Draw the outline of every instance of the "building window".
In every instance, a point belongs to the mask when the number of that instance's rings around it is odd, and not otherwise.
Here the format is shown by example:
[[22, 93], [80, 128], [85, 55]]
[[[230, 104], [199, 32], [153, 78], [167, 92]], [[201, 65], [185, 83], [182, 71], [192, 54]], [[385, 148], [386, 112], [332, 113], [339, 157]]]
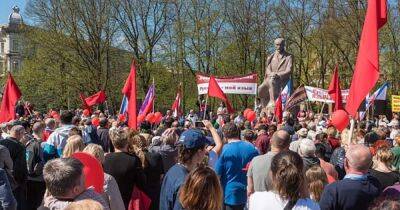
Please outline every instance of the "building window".
[[19, 44], [18, 40], [13, 40], [12, 45], [12, 51], [17, 52], [19, 51]]
[[13, 61], [12, 66], [12, 70], [14, 71], [18, 71], [19, 69], [19, 62], [17, 61]]
[[6, 53], [4, 52], [5, 48], [5, 44], [6, 43], [2, 42], [0, 44], [1, 48], [0, 46], [0, 53], [2, 54]]

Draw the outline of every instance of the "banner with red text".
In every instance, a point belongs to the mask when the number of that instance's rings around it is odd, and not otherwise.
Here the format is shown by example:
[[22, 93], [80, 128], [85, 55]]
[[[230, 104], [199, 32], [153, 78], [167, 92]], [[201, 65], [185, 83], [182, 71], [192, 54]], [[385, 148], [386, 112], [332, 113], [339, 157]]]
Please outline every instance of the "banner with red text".
[[[223, 77], [217, 77], [215, 78], [218, 84], [222, 90], [225, 94], [243, 94], [256, 95], [257, 93], [257, 74], [250, 74], [245, 76]], [[196, 81], [198, 89], [198, 93], [199, 95], [203, 94], [207, 94], [208, 90], [209, 76], [202, 74], [196, 74]]]
[[[315, 101], [329, 103], [334, 103], [334, 101], [333, 101], [328, 93], [328, 90], [323, 89], [309, 86], [305, 86], [306, 93], [307, 95], [308, 101]], [[349, 94], [349, 89], [345, 89], [347, 90], [341, 90], [342, 95], [342, 99], [343, 103], [345, 103], [347, 102], [347, 98]]]

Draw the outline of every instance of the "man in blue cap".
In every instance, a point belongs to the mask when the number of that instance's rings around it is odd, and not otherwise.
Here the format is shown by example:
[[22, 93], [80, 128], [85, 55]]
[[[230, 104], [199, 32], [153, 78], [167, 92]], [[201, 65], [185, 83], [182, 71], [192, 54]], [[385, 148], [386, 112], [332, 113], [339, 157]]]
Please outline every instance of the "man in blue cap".
[[194, 169], [199, 164], [203, 161], [207, 152], [206, 147], [211, 144], [210, 140], [198, 129], [189, 129], [181, 134], [179, 141], [178, 151], [178, 163], [169, 169], [164, 178], [161, 189], [160, 196], [160, 209], [171, 210], [179, 210], [183, 209], [180, 203], [178, 198], [178, 194], [180, 187], [184, 182], [186, 177], [190, 171]]

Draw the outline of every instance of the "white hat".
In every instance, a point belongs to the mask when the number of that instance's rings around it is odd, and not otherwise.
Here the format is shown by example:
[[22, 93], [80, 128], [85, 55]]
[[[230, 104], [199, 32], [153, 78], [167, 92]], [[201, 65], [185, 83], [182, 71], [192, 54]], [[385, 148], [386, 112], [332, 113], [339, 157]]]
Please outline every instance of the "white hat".
[[381, 127], [387, 127], [387, 123], [383, 121], [382, 121], [378, 123], [378, 126]]
[[398, 120], [394, 119], [388, 124], [386, 125], [390, 127], [399, 126], [399, 124]]
[[301, 129], [297, 131], [297, 133], [300, 137], [304, 137], [303, 138], [307, 136], [308, 132], [309, 131], [305, 128], [301, 128]]

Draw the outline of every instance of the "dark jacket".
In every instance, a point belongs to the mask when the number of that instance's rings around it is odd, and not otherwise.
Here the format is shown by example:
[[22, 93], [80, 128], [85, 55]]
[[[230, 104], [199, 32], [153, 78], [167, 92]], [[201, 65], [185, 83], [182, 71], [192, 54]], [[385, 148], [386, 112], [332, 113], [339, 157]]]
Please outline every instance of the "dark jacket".
[[97, 130], [95, 126], [91, 125], [87, 125], [89, 126], [85, 126], [85, 128], [83, 130], [83, 139], [85, 144], [89, 144], [92, 143], [96, 144], [101, 145], [101, 143], [97, 134]]
[[14, 197], [11, 189], [10, 184], [7, 178], [6, 172], [1, 167], [0, 170], [0, 210], [13, 210], [17, 209], [17, 203]]
[[342, 209], [343, 210], [361, 210], [368, 209], [369, 205], [375, 198], [379, 196], [380, 192], [380, 185], [379, 181], [375, 178], [371, 176], [367, 176], [367, 180], [358, 180], [346, 179], [340, 180], [326, 186], [323, 192], [319, 203], [321, 209], [326, 210]]
[[44, 160], [43, 155], [43, 151], [40, 144], [40, 140], [33, 138], [26, 143], [26, 155], [28, 174], [28, 178], [29, 180], [40, 181], [44, 181], [43, 178], [43, 168], [45, 163]]
[[131, 198], [133, 187], [136, 186], [142, 190], [143, 190], [146, 183], [146, 178], [140, 160], [136, 155], [132, 155], [124, 152], [119, 152], [115, 153], [111, 153], [105, 156], [105, 160], [103, 164], [104, 172], [105, 172], [114, 177], [118, 185], [125, 206], [127, 207], [129, 206], [129, 202]]
[[97, 129], [97, 134], [99, 138], [100, 142], [101, 145], [105, 153], [113, 152], [114, 150], [113, 146], [112, 146], [109, 134], [109, 129], [107, 128], [101, 127]]
[[18, 184], [22, 184], [26, 182], [28, 173], [27, 169], [26, 156], [26, 151], [24, 145], [15, 139], [16, 138], [9, 137], [8, 138], [0, 141], [0, 145], [6, 146], [8, 150], [9, 150], [11, 158], [13, 161], [13, 175], [15, 179], [15, 180]]
[[163, 144], [165, 145], [162, 145], [159, 152], [162, 158], [164, 170], [165, 173], [174, 165], [177, 163], [178, 154], [178, 150], [177, 148], [167, 144]]
[[343, 147], [339, 147], [334, 150], [330, 160], [330, 163], [334, 166], [338, 173], [339, 177], [339, 179], [343, 179], [344, 175], [345, 177], [344, 161], [346, 153], [345, 149]]
[[316, 157], [303, 157], [304, 171], [306, 171], [310, 168], [314, 166], [320, 166], [320, 162], [318, 158]]

